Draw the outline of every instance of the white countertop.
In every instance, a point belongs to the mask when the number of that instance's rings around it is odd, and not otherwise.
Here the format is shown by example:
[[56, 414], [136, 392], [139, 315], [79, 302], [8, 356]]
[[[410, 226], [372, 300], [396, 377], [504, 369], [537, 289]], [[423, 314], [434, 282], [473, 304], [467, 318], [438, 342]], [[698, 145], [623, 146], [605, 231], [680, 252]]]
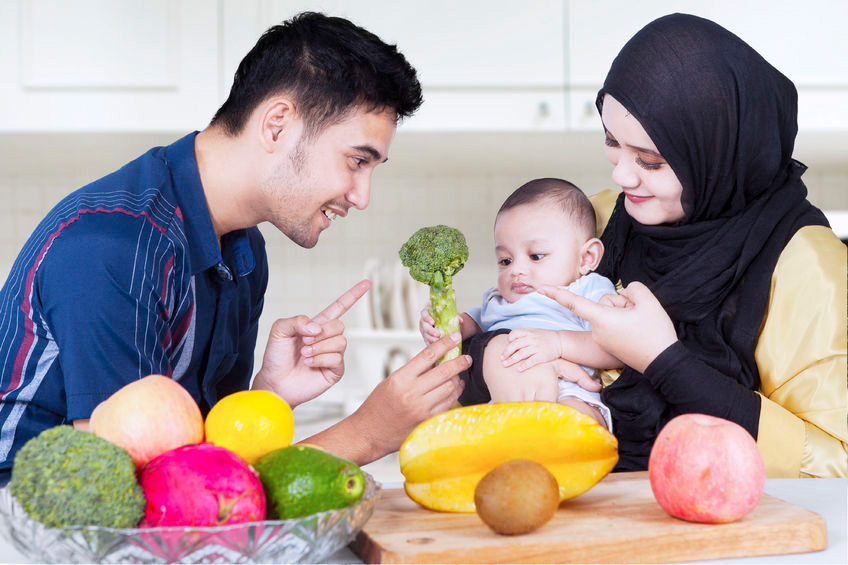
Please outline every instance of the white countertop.
[[[770, 479], [766, 481], [765, 492], [790, 503], [817, 513], [825, 519], [827, 526], [827, 547], [824, 551], [802, 554], [769, 556], [749, 558], [739, 558], [710, 561], [710, 563], [771, 564], [847, 564], [848, 558], [848, 479]], [[0, 536], [0, 563], [32, 563], [4, 539]], [[349, 549], [345, 548], [328, 557], [325, 563], [363, 563]], [[386, 482], [384, 488], [400, 488], [400, 483]]]

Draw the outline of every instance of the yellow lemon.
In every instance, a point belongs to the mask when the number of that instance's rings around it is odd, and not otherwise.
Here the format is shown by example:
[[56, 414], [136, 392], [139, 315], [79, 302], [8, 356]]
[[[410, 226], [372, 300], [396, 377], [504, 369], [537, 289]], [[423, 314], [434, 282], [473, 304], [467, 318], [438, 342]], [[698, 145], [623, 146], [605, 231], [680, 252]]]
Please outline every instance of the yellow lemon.
[[289, 446], [292, 442], [294, 430], [292, 410], [284, 400], [270, 391], [258, 390], [248, 390], [234, 393], [222, 398], [212, 408], [205, 419], [205, 433], [206, 441], [233, 451], [251, 464], [264, 455], [277, 449]]

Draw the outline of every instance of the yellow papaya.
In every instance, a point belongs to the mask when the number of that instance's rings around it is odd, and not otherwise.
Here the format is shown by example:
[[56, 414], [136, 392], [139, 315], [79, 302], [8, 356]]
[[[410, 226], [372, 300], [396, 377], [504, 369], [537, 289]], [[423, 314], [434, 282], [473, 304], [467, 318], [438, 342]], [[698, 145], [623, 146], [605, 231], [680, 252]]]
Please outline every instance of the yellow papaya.
[[496, 466], [514, 459], [529, 459], [544, 465], [557, 479], [561, 501], [578, 496], [592, 487], [611, 471], [618, 459], [617, 439], [593, 418], [567, 406], [550, 402], [524, 402], [475, 405], [453, 409], [428, 419], [415, 428], [401, 446], [399, 454], [401, 471], [405, 479], [404, 487], [409, 497], [423, 506], [434, 510], [457, 512], [475, 512], [474, 491], [481, 478]]

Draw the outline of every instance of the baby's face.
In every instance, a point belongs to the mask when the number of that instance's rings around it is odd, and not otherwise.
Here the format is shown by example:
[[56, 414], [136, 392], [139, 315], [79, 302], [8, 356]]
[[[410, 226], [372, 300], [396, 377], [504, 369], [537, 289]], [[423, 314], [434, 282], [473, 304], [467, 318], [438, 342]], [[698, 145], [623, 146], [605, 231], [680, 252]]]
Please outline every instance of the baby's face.
[[558, 206], [548, 201], [542, 201], [518, 206], [502, 212], [496, 219], [494, 232], [496, 257], [498, 266], [498, 290], [507, 302], [513, 303], [525, 295], [534, 292], [537, 286], [545, 284], [564, 286], [570, 284], [580, 276], [580, 259], [582, 246], [588, 238], [580, 236], [581, 232]]

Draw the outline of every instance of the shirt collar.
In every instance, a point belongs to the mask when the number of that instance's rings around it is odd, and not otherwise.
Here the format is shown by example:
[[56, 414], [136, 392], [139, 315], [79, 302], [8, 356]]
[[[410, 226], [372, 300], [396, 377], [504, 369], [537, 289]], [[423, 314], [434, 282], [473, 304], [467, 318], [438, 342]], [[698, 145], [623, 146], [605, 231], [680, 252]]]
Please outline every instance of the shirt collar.
[[175, 197], [178, 203], [177, 216], [183, 222], [191, 266], [193, 275], [223, 262], [200, 177], [195, 152], [196, 130], [165, 148], [165, 162], [170, 171], [174, 187]]

